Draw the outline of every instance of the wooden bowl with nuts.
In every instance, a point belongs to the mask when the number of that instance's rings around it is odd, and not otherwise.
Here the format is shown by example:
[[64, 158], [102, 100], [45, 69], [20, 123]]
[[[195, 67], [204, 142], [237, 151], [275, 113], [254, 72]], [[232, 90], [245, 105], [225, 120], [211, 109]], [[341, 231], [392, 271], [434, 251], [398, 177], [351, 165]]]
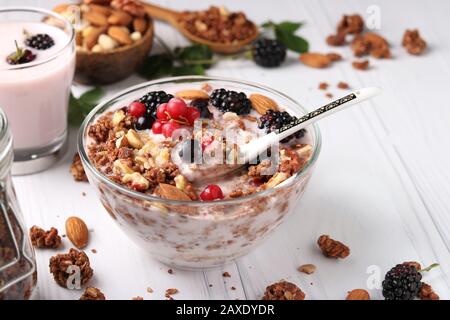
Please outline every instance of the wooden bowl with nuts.
[[131, 75], [139, 65], [141, 65], [151, 50], [154, 34], [154, 28], [153, 23], [141, 3], [137, 0], [85, 0], [80, 4], [60, 4], [54, 10], [69, 19], [74, 25], [77, 31], [76, 38], [77, 49], [76, 70], [76, 80], [82, 83], [91, 84], [107, 84], [119, 81]]

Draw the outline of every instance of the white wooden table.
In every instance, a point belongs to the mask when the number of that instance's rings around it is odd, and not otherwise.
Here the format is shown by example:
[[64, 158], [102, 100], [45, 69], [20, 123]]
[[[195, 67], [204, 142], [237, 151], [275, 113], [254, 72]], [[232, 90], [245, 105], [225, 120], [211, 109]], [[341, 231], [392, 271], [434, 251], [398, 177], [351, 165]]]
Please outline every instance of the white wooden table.
[[[101, 288], [109, 299], [129, 299], [138, 295], [148, 299], [163, 299], [165, 289], [173, 287], [180, 289], [175, 299], [259, 299], [268, 284], [283, 279], [294, 282], [305, 291], [307, 299], [344, 299], [347, 291], [356, 288], [367, 288], [368, 270], [380, 270], [381, 276], [395, 264], [408, 260], [416, 260], [423, 264], [440, 263], [441, 267], [425, 276], [425, 281], [431, 284], [441, 298], [450, 299], [450, 106], [448, 100], [450, 85], [450, 40], [448, 36], [450, 1], [371, 1], [311, 1], [281, 0], [275, 5], [269, 0], [234, 1], [230, 0], [193, 2], [188, 0], [154, 1], [177, 9], [206, 7], [208, 3], [223, 4], [232, 9], [243, 9], [256, 22], [291, 20], [307, 21], [301, 32], [310, 42], [313, 51], [330, 52], [323, 39], [332, 32], [341, 14], [357, 12], [364, 14], [369, 5], [377, 4], [381, 11], [381, 32], [392, 43], [394, 59], [386, 61], [372, 60], [372, 70], [366, 72], [356, 71], [351, 67], [352, 55], [348, 48], [334, 50], [342, 53], [347, 60], [324, 70], [310, 69], [297, 62], [295, 54], [280, 69], [268, 70], [257, 67], [250, 61], [229, 61], [218, 64], [208, 74], [256, 81], [283, 91], [308, 106], [317, 106], [327, 101], [323, 92], [317, 89], [319, 82], [326, 81], [332, 85], [331, 91], [335, 96], [345, 92], [335, 88], [338, 81], [346, 81], [354, 88], [372, 85], [382, 86], [384, 93], [361, 108], [354, 108], [322, 121], [323, 149], [313, 178], [294, 215], [266, 242], [251, 254], [223, 268], [199, 272], [175, 270], [173, 275], [167, 272], [168, 267], [157, 262], [127, 239], [106, 213], [88, 184], [74, 182], [68, 170], [75, 147], [75, 131], [71, 134], [70, 151], [61, 163], [46, 172], [13, 179], [28, 228], [34, 224], [45, 227], [55, 226], [64, 233], [65, 218], [72, 215], [81, 216], [92, 230], [88, 251], [95, 274], [92, 285]], [[64, 289], [57, 286], [48, 270], [48, 260], [55, 251], [37, 250], [40, 299], [77, 299], [81, 293]], [[326, 259], [318, 250], [316, 239], [325, 232], [351, 246], [351, 257], [341, 261]], [[404, 29], [418, 27], [432, 49], [423, 57], [409, 56], [400, 45]], [[172, 46], [188, 43], [171, 27], [158, 22], [156, 33]], [[57, 1], [22, 1], [2, 0], [1, 5], [25, 4], [51, 8]], [[109, 94], [143, 80], [132, 76], [127, 80], [107, 88]], [[318, 266], [316, 273], [307, 276], [295, 270], [303, 263], [312, 263]], [[370, 289], [373, 299], [382, 299], [380, 290]], [[229, 271], [231, 278], [222, 278], [223, 271]], [[71, 247], [66, 238], [64, 251]], [[147, 287], [151, 287], [155, 293], [147, 293]]]

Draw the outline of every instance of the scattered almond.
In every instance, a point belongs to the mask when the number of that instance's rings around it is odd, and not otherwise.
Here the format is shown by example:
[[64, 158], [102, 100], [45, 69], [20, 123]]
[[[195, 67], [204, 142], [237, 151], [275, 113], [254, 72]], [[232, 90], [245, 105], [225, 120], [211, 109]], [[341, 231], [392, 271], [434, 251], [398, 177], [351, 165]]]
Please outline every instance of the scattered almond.
[[125, 26], [129, 25], [132, 21], [133, 20], [131, 16], [125, 12], [124, 11], [116, 10], [108, 17], [108, 23], [112, 25]]
[[269, 110], [277, 111], [279, 109], [277, 104], [275, 101], [268, 97], [260, 94], [251, 94], [249, 98], [252, 104], [252, 106], [259, 114], [263, 115]]
[[368, 292], [366, 290], [362, 289], [355, 289], [349, 292], [346, 298], [346, 300], [370, 300], [370, 296]]
[[201, 90], [197, 90], [191, 89], [193, 90], [186, 90], [180, 91], [175, 94], [176, 97], [188, 100], [203, 99], [209, 99], [209, 95], [205, 92]]
[[83, 220], [77, 217], [73, 216], [74, 217], [69, 217], [66, 221], [65, 225], [66, 229], [66, 235], [75, 246], [79, 249], [84, 248], [87, 244], [89, 235], [87, 226]]
[[316, 268], [316, 266], [312, 264], [306, 264], [301, 266], [297, 268], [297, 270], [304, 273], [309, 274], [311, 274], [315, 272]]
[[157, 192], [162, 198], [167, 199], [174, 200], [178, 200], [191, 201], [191, 198], [185, 193], [176, 187], [168, 184], [160, 183]]
[[133, 41], [130, 36], [130, 34], [127, 28], [123, 27], [115, 26], [111, 26], [108, 30], [108, 35], [119, 43], [123, 45], [129, 45], [133, 43]]
[[108, 24], [108, 21], [106, 16], [98, 12], [91, 11], [84, 13], [83, 17], [90, 23], [95, 26], [100, 26], [100, 27], [109, 25]]
[[146, 19], [142, 18], [135, 18], [133, 21], [133, 27], [134, 31], [137, 31], [141, 33], [142, 34], [144, 34], [147, 29], [147, 23]]
[[326, 55], [318, 53], [305, 53], [300, 56], [300, 61], [304, 63], [306, 65], [310, 67], [317, 68], [324, 68], [328, 67], [331, 63], [332, 62], [330, 58]]

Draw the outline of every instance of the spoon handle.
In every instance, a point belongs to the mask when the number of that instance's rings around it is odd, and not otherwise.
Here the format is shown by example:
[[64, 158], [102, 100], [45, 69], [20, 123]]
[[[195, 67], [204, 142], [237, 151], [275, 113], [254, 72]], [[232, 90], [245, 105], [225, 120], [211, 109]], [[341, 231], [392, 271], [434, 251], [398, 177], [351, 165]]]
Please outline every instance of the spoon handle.
[[177, 19], [180, 14], [178, 11], [173, 10], [165, 8], [146, 2], [143, 3], [143, 4], [148, 15], [155, 19], [162, 20], [168, 22], [172, 24], [177, 24]]
[[242, 154], [244, 154], [247, 161], [253, 159], [275, 143], [277, 143], [287, 137], [315, 122], [334, 113], [342, 110], [348, 107], [366, 100], [378, 95], [381, 91], [381, 89], [377, 87], [370, 87], [357, 90], [349, 94], [323, 106], [301, 117], [295, 121], [283, 127], [260, 138], [254, 140], [240, 148]]

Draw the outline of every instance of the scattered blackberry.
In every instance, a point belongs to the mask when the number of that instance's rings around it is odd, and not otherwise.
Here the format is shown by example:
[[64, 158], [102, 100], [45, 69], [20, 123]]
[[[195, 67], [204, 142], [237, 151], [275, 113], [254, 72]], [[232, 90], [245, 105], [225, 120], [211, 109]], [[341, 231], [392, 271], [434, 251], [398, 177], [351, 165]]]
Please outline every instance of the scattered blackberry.
[[8, 64], [13, 65], [28, 63], [33, 61], [36, 57], [36, 55], [31, 51], [27, 49], [24, 50], [24, 49], [18, 46], [16, 41], [16, 51], [7, 56], [6, 60]]
[[277, 40], [273, 40], [265, 38], [261, 38], [254, 42], [252, 46], [252, 55], [255, 62], [257, 64], [264, 67], [277, 67], [281, 65], [284, 61], [286, 57], [287, 50], [284, 44], [283, 44]]
[[209, 100], [207, 99], [196, 99], [192, 101], [191, 101], [190, 105], [197, 108], [200, 112], [200, 118], [202, 118], [207, 119], [212, 117], [212, 113], [210, 112], [208, 108]]
[[393, 268], [386, 274], [385, 279], [382, 283], [382, 293], [386, 300], [411, 300], [416, 296], [420, 289], [422, 276], [418, 270], [414, 266], [402, 264], [398, 264]]
[[241, 92], [239, 93], [235, 91], [227, 90], [222, 88], [214, 90], [211, 94], [210, 99], [211, 104], [223, 112], [233, 112], [240, 115], [249, 114], [251, 110], [252, 106], [250, 101], [245, 94], [246, 93]]
[[[288, 112], [284, 111], [282, 112], [278, 111], [268, 110], [264, 115], [259, 118], [258, 125], [259, 129], [265, 129], [266, 133], [271, 133], [269, 132], [275, 131], [288, 124], [298, 119], [294, 116], [291, 116]], [[296, 138], [298, 139], [303, 137], [306, 131], [304, 128], [287, 137], [280, 142], [285, 143], [290, 141], [291, 139]]]
[[53, 39], [47, 34], [39, 34], [28, 37], [25, 41], [25, 44], [29, 47], [39, 50], [45, 50], [51, 48], [55, 43]]
[[150, 126], [156, 118], [156, 112], [157, 108], [160, 104], [168, 102], [174, 96], [163, 91], [151, 91], [146, 94], [139, 99], [138, 101], [144, 104], [147, 108], [146, 113], [148, 115], [152, 118], [150, 122]]

